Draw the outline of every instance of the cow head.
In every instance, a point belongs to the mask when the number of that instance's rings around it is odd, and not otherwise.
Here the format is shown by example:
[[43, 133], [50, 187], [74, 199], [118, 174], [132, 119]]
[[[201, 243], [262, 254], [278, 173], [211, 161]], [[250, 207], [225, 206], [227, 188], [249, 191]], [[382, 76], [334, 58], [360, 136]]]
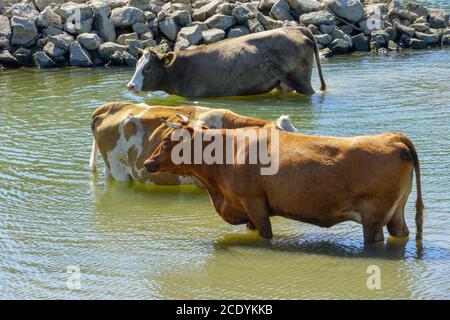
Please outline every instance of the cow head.
[[163, 54], [156, 52], [153, 48], [148, 48], [142, 51], [142, 55], [138, 62], [133, 76], [127, 86], [128, 90], [133, 92], [157, 90], [161, 89], [159, 86], [164, 75], [165, 68], [172, 64], [175, 58], [175, 53], [170, 52]]
[[180, 141], [172, 138], [172, 136], [176, 130], [187, 130], [190, 137], [193, 137], [194, 130], [193, 126], [189, 126], [189, 120], [187, 117], [177, 114], [178, 122], [167, 120], [158, 129], [163, 130], [161, 141], [152, 154], [144, 163], [146, 170], [151, 173], [164, 172], [168, 172], [181, 175], [185, 174], [183, 168], [173, 163], [171, 156], [172, 150]]

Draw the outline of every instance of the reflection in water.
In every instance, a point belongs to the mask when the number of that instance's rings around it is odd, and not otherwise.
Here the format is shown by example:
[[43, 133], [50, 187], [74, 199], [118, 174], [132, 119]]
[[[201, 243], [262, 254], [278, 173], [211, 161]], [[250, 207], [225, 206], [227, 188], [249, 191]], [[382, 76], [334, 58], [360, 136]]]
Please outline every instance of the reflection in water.
[[[367, 56], [337, 57], [324, 61], [323, 66], [329, 90], [323, 95], [285, 97], [274, 93], [257, 97], [193, 100], [159, 94], [138, 96], [127, 92], [125, 86], [130, 76], [130, 69], [115, 68], [111, 70], [70, 68], [63, 70], [5, 70], [0, 73], [0, 180], [0, 298], [218, 298], [398, 298], [450, 298], [450, 257], [449, 216], [450, 198], [448, 192], [450, 157], [447, 138], [450, 128], [445, 121], [450, 113], [448, 72], [449, 62], [447, 49], [417, 52], [393, 57], [375, 57]], [[243, 226], [229, 226], [216, 213], [206, 192], [194, 186], [161, 187], [104, 181], [103, 173], [92, 179], [88, 166], [91, 143], [90, 115], [97, 105], [114, 100], [123, 100], [174, 105], [191, 104], [230, 109], [241, 114], [275, 120], [280, 114], [289, 114], [296, 127], [306, 134], [347, 136], [396, 130], [407, 133], [416, 144], [421, 162], [423, 192], [426, 209], [423, 244], [414, 242], [414, 190], [406, 207], [406, 218], [412, 235], [410, 240], [388, 238], [385, 244], [367, 245], [363, 244], [361, 225], [351, 222], [325, 229], [277, 217], [273, 218], [274, 240], [263, 240]], [[82, 272], [81, 291], [69, 291], [65, 285], [68, 265], [79, 265]], [[381, 290], [369, 290], [366, 285], [370, 265], [379, 266], [381, 271]]]

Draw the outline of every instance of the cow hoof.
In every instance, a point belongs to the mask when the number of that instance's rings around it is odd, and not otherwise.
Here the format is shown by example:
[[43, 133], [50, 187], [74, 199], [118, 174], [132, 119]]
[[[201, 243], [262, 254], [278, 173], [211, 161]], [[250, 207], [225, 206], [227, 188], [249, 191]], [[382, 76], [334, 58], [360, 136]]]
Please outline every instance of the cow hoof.
[[256, 230], [256, 226], [250, 221], [246, 223], [248, 224], [246, 225], [249, 230]]

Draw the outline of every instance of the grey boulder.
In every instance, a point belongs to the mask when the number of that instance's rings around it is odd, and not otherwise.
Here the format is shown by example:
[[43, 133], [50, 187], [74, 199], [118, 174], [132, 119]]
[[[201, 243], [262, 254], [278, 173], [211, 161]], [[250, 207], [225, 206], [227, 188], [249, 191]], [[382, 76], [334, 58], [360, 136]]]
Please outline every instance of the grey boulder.
[[35, 23], [35, 21], [28, 18], [18, 16], [14, 16], [11, 20], [12, 32], [11, 44], [16, 45], [26, 45], [38, 36], [38, 32]]
[[86, 49], [89, 50], [97, 50], [100, 46], [102, 42], [100, 37], [96, 34], [90, 33], [82, 33], [84, 34], [80, 34], [77, 38], [78, 43]]
[[75, 41], [71, 43], [70, 48], [70, 65], [72, 66], [89, 67], [93, 65], [91, 58], [88, 52], [76, 41]]

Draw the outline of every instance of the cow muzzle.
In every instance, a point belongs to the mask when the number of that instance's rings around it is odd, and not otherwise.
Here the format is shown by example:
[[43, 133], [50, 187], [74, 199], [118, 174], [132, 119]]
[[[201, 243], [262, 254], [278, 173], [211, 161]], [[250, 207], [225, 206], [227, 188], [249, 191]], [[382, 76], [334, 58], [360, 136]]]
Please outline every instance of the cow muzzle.
[[127, 88], [129, 91], [137, 93], [139, 90], [137, 88], [136, 84], [132, 82], [130, 82], [129, 84], [128, 82]]
[[159, 171], [159, 167], [160, 167], [155, 160], [147, 160], [144, 164], [145, 167], [147, 171], [151, 173], [155, 173]]

